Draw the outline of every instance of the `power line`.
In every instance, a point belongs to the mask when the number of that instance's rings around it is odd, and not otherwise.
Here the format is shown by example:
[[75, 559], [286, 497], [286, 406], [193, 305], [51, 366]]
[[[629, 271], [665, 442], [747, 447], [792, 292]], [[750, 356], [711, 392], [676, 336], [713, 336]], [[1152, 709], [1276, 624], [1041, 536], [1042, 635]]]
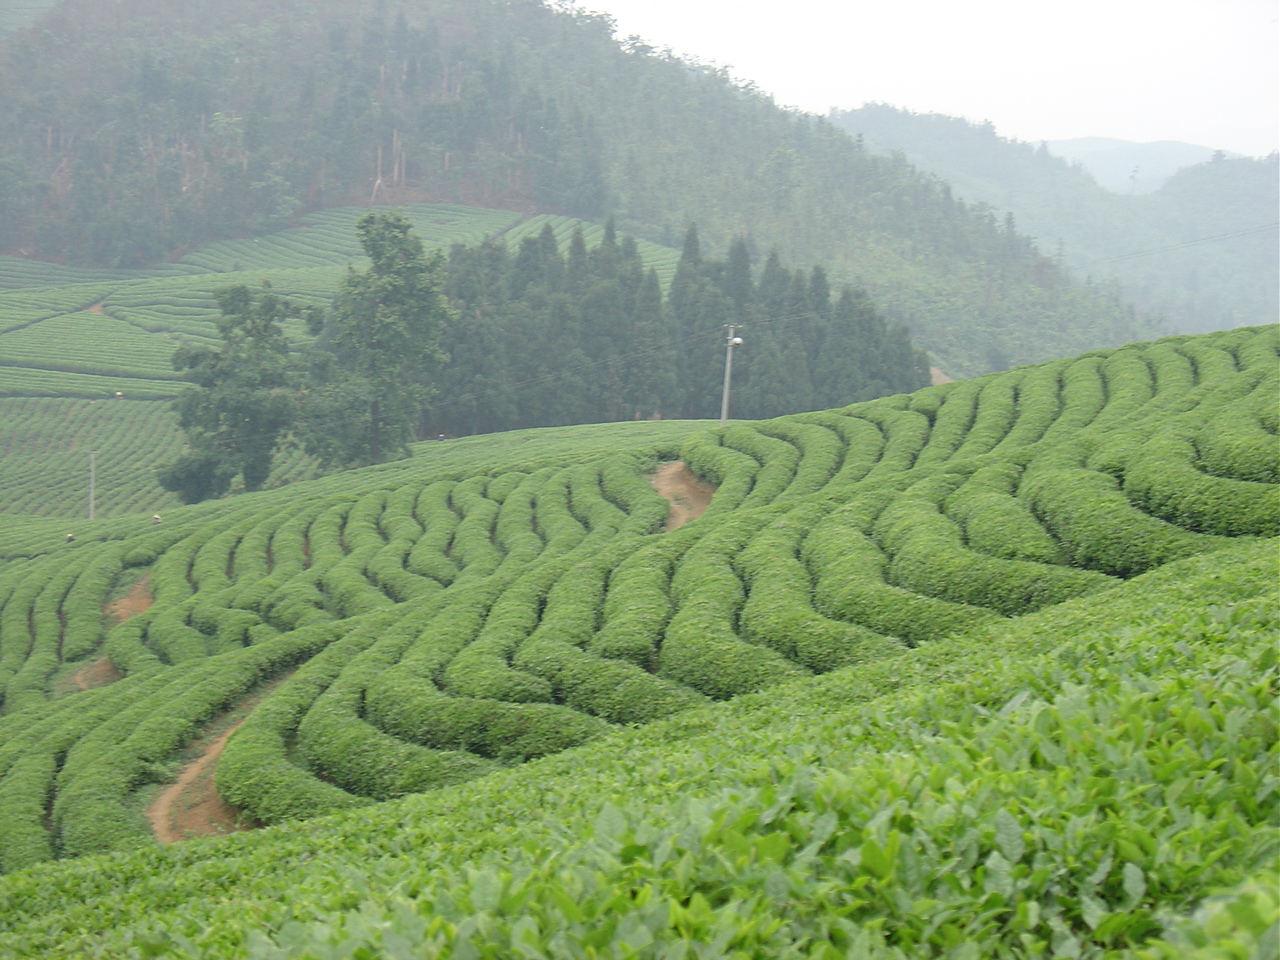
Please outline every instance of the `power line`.
[[1248, 228], [1242, 230], [1199, 238], [1168, 245], [1119, 255], [1072, 266], [1071, 268], [1078, 270], [1097, 265], [1121, 261], [1152, 254], [1180, 249], [1204, 243], [1220, 241], [1267, 231], [1275, 230], [1280, 227], [1280, 222]]

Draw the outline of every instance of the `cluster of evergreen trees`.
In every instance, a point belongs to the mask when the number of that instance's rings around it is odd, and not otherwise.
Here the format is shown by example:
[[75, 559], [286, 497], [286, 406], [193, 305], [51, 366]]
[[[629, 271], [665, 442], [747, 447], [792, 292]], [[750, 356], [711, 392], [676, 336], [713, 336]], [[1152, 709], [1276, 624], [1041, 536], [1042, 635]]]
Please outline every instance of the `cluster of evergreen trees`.
[[[350, 270], [330, 311], [302, 307], [271, 292], [238, 286], [219, 291], [221, 348], [179, 348], [173, 362], [193, 382], [176, 403], [189, 448], [159, 471], [160, 483], [189, 502], [223, 495], [239, 475], [246, 489], [257, 489], [269, 475], [274, 454], [282, 444], [300, 444], [327, 466], [363, 465], [404, 455], [413, 438], [644, 418], [710, 418], [719, 415], [726, 327], [743, 330], [749, 344], [740, 351], [733, 381], [734, 416], [755, 419], [839, 406], [893, 392], [910, 392], [930, 382], [926, 354], [913, 348], [906, 328], [887, 326], [864, 294], [847, 288], [834, 298], [823, 269], [790, 272], [773, 252], [754, 278], [747, 243], [736, 240], [724, 262], [702, 258], [696, 231], [691, 228], [667, 298], [654, 269], [645, 267], [633, 237], [618, 238], [611, 219], [598, 246], [589, 250], [579, 228], [563, 254], [550, 225], [512, 250], [495, 241], [429, 257], [403, 215], [371, 213], [356, 223], [370, 266], [364, 273]], [[287, 343], [282, 324], [289, 317], [302, 317], [316, 340], [303, 350]]]
[[887, 394], [914, 390], [929, 383], [928, 362], [902, 326], [888, 326], [864, 294], [847, 287], [834, 296], [823, 269], [789, 271], [772, 252], [755, 277], [747, 242], [735, 240], [725, 261], [702, 257], [696, 229], [688, 231], [677, 273], [665, 298], [655, 270], [645, 270], [633, 238], [617, 238], [611, 220], [599, 245], [590, 250], [578, 231], [563, 255], [549, 226], [513, 250], [498, 242], [452, 249], [444, 288], [456, 313], [441, 337], [449, 359], [440, 372], [428, 424], [431, 433], [468, 434], [539, 426], [649, 418], [711, 418], [719, 416], [727, 325], [737, 325], [745, 341], [734, 357], [732, 416], [755, 419], [839, 406]]

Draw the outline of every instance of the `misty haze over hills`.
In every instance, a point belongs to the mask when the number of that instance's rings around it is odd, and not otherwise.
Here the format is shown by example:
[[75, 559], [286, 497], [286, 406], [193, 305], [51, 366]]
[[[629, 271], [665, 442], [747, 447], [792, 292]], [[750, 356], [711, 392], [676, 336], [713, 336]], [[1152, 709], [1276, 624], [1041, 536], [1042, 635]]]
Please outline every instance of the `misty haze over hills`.
[[[1277, 155], [1264, 158], [1230, 157], [1203, 147], [1172, 143], [1130, 144], [1098, 137], [1058, 142], [1057, 150], [1083, 158], [1070, 161], [1054, 153], [1054, 144], [1032, 144], [1000, 136], [992, 125], [938, 114], [918, 114], [881, 104], [869, 104], [857, 110], [831, 112], [831, 120], [861, 140], [869, 150], [898, 156], [946, 181], [960, 199], [984, 206], [1036, 239], [1040, 248], [1083, 276], [1118, 278], [1128, 299], [1142, 310], [1163, 316], [1170, 333], [1199, 332], [1274, 321], [1280, 308], [1280, 282], [1276, 266], [1280, 250], [1280, 232], [1277, 228]], [[1121, 191], [1106, 188], [1088, 165], [1109, 166], [1124, 182], [1138, 166], [1140, 174]], [[1158, 171], [1169, 171], [1156, 190], [1142, 190], [1143, 169], [1153, 179]], [[1169, 168], [1190, 158], [1192, 162], [1173, 172]]]
[[723, 72], [615, 38], [608, 18], [528, 0], [417, 0], [401, 7], [364, 0], [186, 0], [124, 0], [110, 8], [87, 0], [63, 0], [36, 28], [8, 35], [0, 49], [0, 251], [88, 266], [141, 267], [208, 240], [276, 232], [310, 211], [354, 204], [454, 203], [526, 214], [557, 214], [601, 223], [612, 215], [620, 232], [675, 247], [692, 224], [710, 251], [743, 237], [756, 268], [774, 251], [796, 267], [822, 266], [833, 283], [863, 287], [890, 323], [905, 323], [946, 372], [959, 377], [1146, 338], [1157, 331], [1134, 315], [1113, 288], [1077, 282], [1043, 249], [986, 210], [960, 203], [944, 184], [897, 158], [872, 155], [824, 118], [789, 110]]
[[[1159, 189], [1181, 169], [1209, 161], [1217, 151], [1211, 147], [1174, 141], [1162, 141], [1143, 143], [1104, 137], [1086, 137], [1063, 140], [1046, 141], [1050, 154], [1078, 163], [1086, 169], [1101, 186], [1114, 192], [1127, 194], [1150, 193]], [[1224, 152], [1226, 158], [1241, 158], [1240, 154]]]
[[[822, 264], [836, 282], [863, 286], [890, 320], [908, 324], [949, 373], [962, 376], [1158, 334], [1143, 318], [1163, 315], [1168, 332], [1191, 332], [1270, 322], [1277, 315], [1275, 161], [1227, 157], [1189, 144], [1128, 144], [1096, 137], [1036, 146], [1000, 138], [990, 125], [872, 105], [822, 118], [785, 109], [719, 71], [614, 40], [607, 19], [526, 2], [424, 0], [402, 7], [316, 0], [301, 19], [292, 4], [250, 0], [174, 3], [134, 0], [110, 11], [81, 0], [64, 0], [36, 29], [7, 35], [0, 71], [0, 250], [85, 265], [138, 266], [163, 260], [195, 242], [279, 230], [310, 210], [355, 203], [437, 201], [616, 222], [636, 236], [674, 247], [691, 223], [714, 249], [744, 236], [757, 267], [774, 247], [794, 264]], [[45, 6], [35, 1], [9, 7], [10, 18]], [[1186, 161], [1192, 162], [1149, 193], [1142, 190]]]

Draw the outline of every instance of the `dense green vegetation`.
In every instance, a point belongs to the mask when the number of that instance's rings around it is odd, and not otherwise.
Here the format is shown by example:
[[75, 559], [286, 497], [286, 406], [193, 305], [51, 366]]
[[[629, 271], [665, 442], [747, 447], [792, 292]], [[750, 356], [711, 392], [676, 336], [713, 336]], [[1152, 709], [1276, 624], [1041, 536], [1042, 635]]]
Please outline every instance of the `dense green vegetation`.
[[[311, 307], [327, 306], [339, 289], [347, 266], [366, 266], [354, 223], [365, 211], [347, 208], [306, 217], [295, 228], [267, 237], [217, 243], [191, 250], [180, 262], [142, 271], [95, 271], [0, 257], [0, 396], [30, 396], [104, 398], [122, 391], [128, 399], [174, 397], [181, 389], [181, 376], [170, 363], [177, 346], [215, 348], [219, 341], [217, 291], [237, 284], [257, 289], [268, 277], [275, 293]], [[403, 209], [417, 233], [431, 248], [481, 241], [518, 223], [516, 215], [427, 203]], [[300, 319], [284, 328], [294, 341], [308, 337]], [[645, 244], [646, 257], [658, 249]], [[657, 259], [675, 254], [662, 250]], [[549, 218], [534, 218], [539, 226]]]
[[139, 266], [206, 240], [278, 231], [302, 212], [351, 202], [408, 203], [434, 200], [603, 221], [612, 213], [623, 231], [671, 246], [696, 222], [705, 243], [724, 250], [735, 236], [747, 237], [761, 256], [774, 247], [789, 264], [822, 264], [836, 284], [865, 286], [890, 320], [909, 323], [921, 344], [958, 375], [1121, 343], [1147, 332], [1110, 292], [1077, 285], [1026, 238], [962, 203], [899, 159], [873, 156], [826, 120], [786, 111], [719, 72], [614, 39], [606, 18], [535, 1], [416, 0], [402, 6], [317, 0], [302, 8], [257, 0], [175, 3], [135, 0], [109, 10], [87, 0], [64, 0], [37, 26], [0, 40], [0, 248], [97, 265]]
[[[0, 537], [0, 792], [8, 816], [0, 827], [0, 865], [9, 872], [47, 859], [150, 846], [140, 809], [150, 785], [174, 776], [173, 757], [201, 728], [269, 681], [279, 680], [229, 741], [218, 768], [218, 791], [255, 821], [270, 823], [346, 810], [426, 789], [449, 787], [711, 701], [729, 699], [814, 674], [902, 658], [908, 649], [949, 636], [983, 631], [1080, 596], [1099, 605], [1126, 580], [1181, 558], [1228, 549], [1241, 538], [1280, 536], [1276, 440], [1277, 332], [1274, 327], [1142, 344], [821, 412], [708, 430], [669, 420], [423, 443], [413, 459], [167, 513], [158, 527], [137, 514], [83, 525], [72, 544], [52, 524], [16, 523]], [[642, 477], [656, 462], [678, 456], [719, 488], [706, 516], [671, 533], [660, 533], [667, 507]], [[100, 610], [113, 587], [146, 572], [154, 606], [106, 631]], [[104, 654], [123, 680], [76, 693], [75, 675]], [[1136, 937], [1156, 928], [1117, 926]]]
[[438, 401], [431, 404], [428, 433], [462, 434], [553, 424], [662, 417], [713, 418], [720, 414], [726, 325], [734, 324], [750, 343], [735, 354], [732, 410], [735, 416], [752, 419], [836, 406], [928, 385], [928, 362], [902, 327], [889, 328], [862, 291], [832, 291], [821, 268], [791, 273], [774, 254], [755, 272], [744, 241], [734, 242], [725, 261], [702, 256], [696, 231], [690, 231], [666, 295], [656, 267], [647, 268], [635, 241], [616, 237], [610, 222], [594, 247], [576, 230], [563, 253], [550, 225], [512, 247], [511, 242], [452, 249], [445, 288], [457, 315], [445, 328], [442, 345], [448, 357], [438, 376]]
[[[874, 957], [1270, 958], [1280, 929], [1275, 549], [1280, 540], [1280, 332], [1273, 326], [1131, 344], [920, 390], [922, 359], [895, 321], [906, 319], [953, 372], [976, 371], [1113, 343], [1139, 329], [1109, 293], [1077, 287], [1008, 222], [958, 202], [936, 181], [704, 69], [613, 40], [603, 19], [530, 0], [386, 4], [64, 0], [43, 27], [0, 42], [0, 245], [83, 264], [0, 259], [0, 522], [0, 957]], [[326, 477], [296, 448], [249, 451], [237, 467], [254, 493], [180, 508], [154, 482], [154, 466], [180, 455], [179, 413], [169, 406], [181, 373], [225, 366], [239, 386], [186, 426], [255, 438], [235, 405], [255, 390], [292, 391], [307, 309], [339, 302], [325, 342], [343, 347], [341, 326], [396, 314], [364, 309], [387, 274], [362, 252], [355, 208], [296, 214], [336, 203], [444, 199], [491, 206], [411, 203], [414, 265], [451, 246], [444, 288], [453, 304], [431, 433], [610, 418], [623, 421], [415, 443], [406, 459]], [[234, 723], [215, 781], [251, 833], [158, 847], [145, 812], [201, 740]], [[734, 414], [813, 411], [709, 429], [707, 421], [629, 419], [713, 414], [725, 323], [744, 323]], [[717, 491], [705, 515], [673, 531], [649, 475], [678, 458]], [[96, 450], [99, 520], [67, 522], [85, 511], [88, 451]], [[607, 215], [665, 248], [572, 218]], [[138, 602], [122, 621], [107, 606], [127, 593]], [[621, 344], [664, 362], [629, 367]]]
[[[87, 515], [91, 450], [96, 453], [95, 514], [100, 518], [130, 513], [153, 513], [178, 505], [179, 500], [156, 483], [155, 468], [178, 457], [183, 445], [176, 414], [164, 403], [128, 400], [33, 399], [0, 397], [0, 511], [8, 522], [17, 514], [77, 519], [72, 529]], [[300, 449], [289, 449], [278, 456], [266, 486], [275, 486], [315, 476], [317, 463]]]
[[1109, 592], [870, 664], [693, 711], [471, 783], [298, 826], [56, 864], [0, 879], [0, 952], [15, 956], [323, 957], [327, 956], [788, 957], [1123, 957], [1138, 960], [1268, 956], [1280, 910], [1277, 884], [1274, 541], [1172, 564]]
[[158, 472], [159, 483], [188, 503], [223, 495], [238, 474], [246, 490], [260, 490], [270, 473], [276, 448], [297, 417], [296, 384], [282, 323], [302, 315], [302, 308], [272, 292], [268, 284], [255, 293], [242, 285], [220, 289], [215, 296], [222, 314], [217, 325], [223, 341], [217, 351], [201, 346], [178, 348], [173, 357], [173, 365], [193, 383], [178, 396], [175, 406], [189, 449]]
[[1280, 313], [1280, 279], [1275, 266], [1279, 255], [1280, 228], [1277, 224], [1277, 155], [1262, 159], [1218, 157], [1179, 171], [1157, 191], [1140, 195], [1120, 194], [1104, 189], [1081, 167], [1051, 155], [1043, 146], [1001, 138], [989, 124], [976, 124], [954, 117], [915, 114], [879, 104], [831, 114], [832, 122], [863, 139], [868, 150], [895, 151], [922, 170], [947, 180], [950, 190], [972, 204], [987, 204], [998, 218], [1008, 216], [1044, 250], [1078, 272], [1098, 278], [1118, 277], [1127, 298], [1143, 310], [1162, 314], [1170, 332], [1199, 332], [1270, 321]]
[[[66, 269], [64, 285], [48, 284], [58, 271], [14, 269], [11, 292], [0, 295], [0, 393], [87, 397], [162, 398], [181, 393], [177, 405], [188, 448], [166, 451], [167, 427], [143, 465], [160, 468], [162, 486], [190, 502], [299, 475], [298, 449], [330, 465], [392, 458], [414, 437], [647, 417], [709, 417], [718, 413], [725, 323], [744, 325], [751, 344], [738, 355], [733, 411], [750, 417], [830, 406], [916, 388], [928, 382], [927, 361], [902, 327], [886, 325], [863, 292], [832, 291], [822, 268], [792, 273], [772, 254], [754, 278], [746, 243], [735, 242], [725, 262], [703, 257], [692, 229], [682, 254], [568, 218], [535, 217], [480, 244], [468, 243], [482, 230], [513, 225], [484, 211], [426, 204], [402, 211], [374, 210], [372, 222], [401, 224], [408, 239], [430, 237], [436, 250], [453, 238], [449, 259], [431, 259], [432, 277], [441, 265], [449, 309], [434, 307], [446, 354], [441, 369], [429, 337], [414, 358], [405, 341], [395, 347], [395, 363], [375, 379], [351, 335], [363, 326], [339, 323], [357, 301], [355, 282], [367, 285], [374, 268], [344, 230], [361, 233], [355, 210], [329, 211], [268, 239], [214, 244], [191, 251], [180, 265], [108, 279]], [[81, 512], [49, 499], [37, 512], [73, 516]], [[286, 471], [272, 471], [275, 456], [290, 460]], [[108, 487], [103, 505], [110, 511], [118, 492]], [[9, 490], [9, 497], [32, 501], [25, 491]]]

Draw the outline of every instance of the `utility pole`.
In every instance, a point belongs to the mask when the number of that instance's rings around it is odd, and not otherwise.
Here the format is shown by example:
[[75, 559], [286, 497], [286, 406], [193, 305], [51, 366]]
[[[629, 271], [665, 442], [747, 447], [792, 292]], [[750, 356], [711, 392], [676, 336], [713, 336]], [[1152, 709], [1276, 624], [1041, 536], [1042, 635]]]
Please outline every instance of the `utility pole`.
[[739, 325], [727, 324], [728, 333], [726, 343], [726, 354], [720, 424], [721, 428], [727, 425], [728, 416], [733, 354], [734, 347], [742, 345], [743, 339], [735, 334]]
[[92, 521], [95, 517], [95, 497], [96, 475], [96, 451], [90, 451], [90, 458], [89, 490], [88, 519]]

